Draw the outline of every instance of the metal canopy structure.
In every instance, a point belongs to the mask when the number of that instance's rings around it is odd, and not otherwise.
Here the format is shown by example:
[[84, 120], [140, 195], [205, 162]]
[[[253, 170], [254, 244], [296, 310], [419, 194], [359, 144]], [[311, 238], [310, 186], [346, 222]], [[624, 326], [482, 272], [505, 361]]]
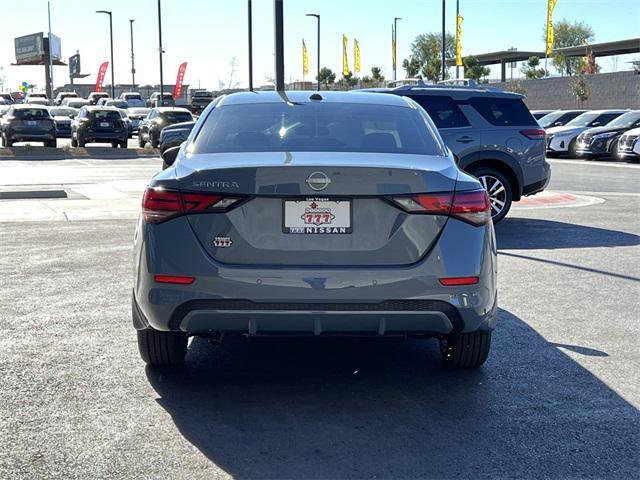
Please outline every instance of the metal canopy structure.
[[[536, 56], [540, 58], [544, 57], [545, 52], [535, 51], [504, 50], [502, 51], [480, 54], [475, 56], [478, 60], [480, 65], [485, 66], [499, 64], [501, 65], [501, 81], [506, 81], [506, 64], [512, 62], [525, 61], [532, 56]], [[449, 59], [446, 62], [448, 66], [455, 66], [455, 58]]]
[[607, 42], [554, 49], [554, 53], [558, 53], [563, 55], [566, 57], [583, 57], [590, 53], [592, 53], [594, 57], [611, 56], [627, 54], [640, 52], [640, 38], [634, 38], [625, 40]]
[[[558, 53], [568, 57], [583, 57], [591, 53], [596, 57], [620, 55], [640, 52], [640, 38], [633, 38], [624, 40], [607, 42], [554, 49], [552, 53]], [[501, 81], [506, 82], [506, 64], [511, 62], [526, 61], [531, 56], [536, 56], [542, 59], [546, 56], [544, 51], [528, 51], [507, 50], [501, 51], [474, 55], [482, 66], [501, 64]], [[450, 66], [455, 66], [455, 59], [447, 59], [446, 65]]]

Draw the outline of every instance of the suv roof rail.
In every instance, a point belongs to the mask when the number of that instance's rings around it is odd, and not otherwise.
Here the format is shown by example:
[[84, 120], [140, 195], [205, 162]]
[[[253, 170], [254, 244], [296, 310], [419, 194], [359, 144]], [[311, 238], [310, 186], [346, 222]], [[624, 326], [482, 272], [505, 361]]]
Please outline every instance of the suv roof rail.
[[424, 84], [420, 85], [404, 85], [390, 89], [393, 91], [410, 91], [416, 89], [422, 90], [423, 89], [447, 89], [464, 90], [469, 89], [508, 94], [514, 94], [514, 92], [509, 92], [493, 86], [482, 84], [457, 85], [455, 84], [444, 84], [440, 83], [436, 84]]

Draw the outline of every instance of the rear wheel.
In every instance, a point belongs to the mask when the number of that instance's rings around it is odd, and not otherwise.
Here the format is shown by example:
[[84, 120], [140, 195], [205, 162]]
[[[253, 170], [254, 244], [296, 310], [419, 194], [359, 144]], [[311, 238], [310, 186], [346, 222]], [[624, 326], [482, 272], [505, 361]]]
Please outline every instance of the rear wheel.
[[443, 360], [448, 365], [458, 368], [465, 368], [474, 369], [479, 367], [484, 364], [488, 356], [491, 345], [491, 331], [477, 331], [469, 333], [461, 333], [447, 336], [440, 339], [440, 348]]
[[501, 221], [507, 214], [511, 207], [513, 196], [511, 183], [505, 174], [496, 169], [488, 167], [482, 167], [470, 172], [472, 175], [476, 176], [481, 183], [484, 189], [488, 192], [491, 206], [492, 219], [494, 223]]
[[574, 139], [569, 143], [568, 150], [569, 156], [572, 158], [577, 158], [578, 156], [576, 149], [576, 139]]
[[79, 135], [78, 135], [77, 139], [77, 143], [79, 147], [84, 148], [86, 144], [85, 140]]
[[112, 142], [111, 145], [112, 148], [117, 148], [119, 144], [118, 142]]
[[154, 148], [158, 148], [159, 144], [159, 139], [155, 136], [150, 133], [151, 143], [152, 147]]
[[13, 141], [10, 136], [5, 136], [5, 141], [4, 139], [5, 147], [12, 147], [13, 145]]
[[139, 132], [138, 137], [138, 144], [139, 148], [144, 148], [146, 144], [145, 140], [143, 139], [142, 134], [143, 133]]
[[72, 136], [71, 142], [71, 146], [74, 147], [78, 147], [78, 143], [77, 139]]
[[142, 330], [137, 330], [137, 334], [138, 346], [140, 355], [144, 362], [151, 366], [170, 366], [177, 365], [183, 362], [186, 355], [188, 340], [186, 334], [179, 332], [164, 332], [149, 328]]
[[120, 143], [120, 148], [121, 148], [125, 149], [128, 148], [128, 141], [126, 140]]

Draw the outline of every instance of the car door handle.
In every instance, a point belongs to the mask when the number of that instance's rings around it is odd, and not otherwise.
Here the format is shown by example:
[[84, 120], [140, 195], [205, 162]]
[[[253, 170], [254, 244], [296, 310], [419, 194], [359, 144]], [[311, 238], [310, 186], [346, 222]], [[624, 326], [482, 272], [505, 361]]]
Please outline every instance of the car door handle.
[[471, 137], [467, 136], [463, 136], [456, 139], [456, 142], [463, 143], [469, 143], [474, 141], [475, 140]]

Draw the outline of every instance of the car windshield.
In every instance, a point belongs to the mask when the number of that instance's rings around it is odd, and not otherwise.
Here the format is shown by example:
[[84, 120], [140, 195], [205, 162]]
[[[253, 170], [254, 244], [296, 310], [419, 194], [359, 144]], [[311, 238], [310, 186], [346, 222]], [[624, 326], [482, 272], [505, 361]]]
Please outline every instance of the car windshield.
[[546, 128], [551, 127], [559, 118], [563, 116], [566, 112], [562, 111], [556, 111], [548, 114], [538, 119], [538, 122], [541, 127]]
[[628, 128], [634, 125], [640, 118], [640, 111], [632, 111], [624, 114], [618, 117], [609, 123], [608, 122], [607, 127], [622, 128]]
[[194, 144], [194, 153], [311, 151], [330, 152], [360, 152], [435, 155], [444, 156], [445, 152], [439, 138], [425, 116], [415, 109], [400, 106], [348, 103], [312, 103], [290, 106], [284, 102], [229, 105], [214, 109], [204, 125]]
[[96, 111], [93, 111], [92, 114], [95, 120], [102, 121], [112, 121], [121, 119], [121, 115], [119, 111], [107, 110], [100, 110]]
[[148, 113], [150, 109], [146, 108], [129, 108], [128, 110], [128, 114], [131, 115], [142, 116], [146, 116]]
[[77, 110], [73, 108], [53, 108], [49, 109], [49, 111], [52, 116], [68, 116], [77, 114]]
[[15, 118], [22, 119], [39, 119], [50, 118], [49, 112], [45, 109], [41, 108], [23, 108], [14, 110], [13, 115]]
[[580, 115], [572, 120], [565, 125], [569, 126], [582, 127], [587, 126], [601, 115], [600, 113], [596, 112], [588, 112]]
[[160, 115], [169, 123], [176, 123], [189, 121], [193, 120], [192, 115], [188, 112], [164, 112]]

